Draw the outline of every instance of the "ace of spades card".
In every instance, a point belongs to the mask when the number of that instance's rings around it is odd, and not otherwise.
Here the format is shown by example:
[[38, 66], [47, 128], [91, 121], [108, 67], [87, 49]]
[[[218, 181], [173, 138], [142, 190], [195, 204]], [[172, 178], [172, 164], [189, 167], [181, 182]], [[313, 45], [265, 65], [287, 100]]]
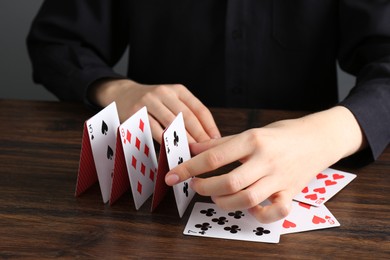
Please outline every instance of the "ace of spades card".
[[117, 129], [120, 124], [115, 101], [94, 116], [87, 120], [84, 125], [81, 155], [76, 187], [75, 195], [78, 196], [86, 190], [98, 180], [104, 204], [109, 201], [110, 195], [111, 185], [114, 166], [116, 142], [116, 135]]
[[[182, 113], [179, 113], [172, 123], [163, 131], [162, 142], [160, 150], [160, 155], [158, 163], [158, 171], [156, 185], [152, 205], [152, 210], [154, 210], [165, 195], [168, 188], [164, 180], [165, 176], [167, 172], [183, 162], [189, 160], [191, 157], [188, 144], [187, 136]], [[190, 180], [186, 180], [173, 186], [176, 203], [180, 217], [182, 217], [185, 211], [195, 194], [195, 192], [190, 188], [189, 183]]]

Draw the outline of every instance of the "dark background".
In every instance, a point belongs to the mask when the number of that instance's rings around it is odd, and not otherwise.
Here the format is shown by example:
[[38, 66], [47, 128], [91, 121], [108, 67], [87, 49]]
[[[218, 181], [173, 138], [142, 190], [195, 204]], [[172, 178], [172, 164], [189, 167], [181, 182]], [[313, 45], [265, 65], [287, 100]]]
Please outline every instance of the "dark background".
[[[44, 100], [58, 100], [53, 95], [40, 85], [33, 83], [31, 65], [28, 56], [25, 41], [31, 23], [43, 0], [0, 0], [0, 30], [1, 34], [0, 45], [0, 98], [5, 99], [21, 99]], [[354, 82], [354, 77], [344, 73], [339, 70], [339, 95], [341, 99], [345, 97]], [[127, 60], [126, 58], [122, 58], [122, 60], [115, 66], [115, 70], [121, 73], [125, 73]], [[124, 57], [128, 57], [125, 53]]]

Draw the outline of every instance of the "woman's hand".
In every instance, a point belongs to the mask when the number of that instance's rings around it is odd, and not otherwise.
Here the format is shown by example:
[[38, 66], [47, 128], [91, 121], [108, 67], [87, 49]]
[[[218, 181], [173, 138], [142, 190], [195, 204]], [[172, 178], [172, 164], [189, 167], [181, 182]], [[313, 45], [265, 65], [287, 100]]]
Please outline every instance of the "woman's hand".
[[179, 112], [183, 112], [189, 142], [200, 142], [220, 137], [220, 133], [210, 112], [187, 88], [182, 85], [177, 84], [173, 85], [142, 85], [130, 80], [118, 79], [109, 79], [105, 80], [99, 80], [90, 87], [89, 98], [98, 105], [104, 107], [116, 100], [120, 121], [123, 122], [128, 118], [144, 106], [147, 107], [153, 138], [160, 143], [163, 129], [171, 123]]
[[[166, 176], [167, 185], [173, 185], [192, 177], [201, 175], [238, 160], [243, 163], [233, 170], [222, 175], [205, 178], [193, 178], [190, 183], [191, 187], [200, 195], [211, 196], [212, 200], [221, 208], [227, 210], [248, 209], [260, 221], [264, 223], [272, 222], [284, 217], [289, 213], [293, 197], [306, 186], [311, 179], [319, 172], [341, 159], [361, 149], [364, 143], [364, 139], [360, 128], [351, 112], [343, 107], [336, 107], [329, 110], [314, 114], [298, 119], [279, 121], [261, 128], [252, 129], [236, 135], [191, 145], [191, 150], [196, 156], [172, 169]], [[258, 204], [269, 198], [271, 205], [263, 207]]]

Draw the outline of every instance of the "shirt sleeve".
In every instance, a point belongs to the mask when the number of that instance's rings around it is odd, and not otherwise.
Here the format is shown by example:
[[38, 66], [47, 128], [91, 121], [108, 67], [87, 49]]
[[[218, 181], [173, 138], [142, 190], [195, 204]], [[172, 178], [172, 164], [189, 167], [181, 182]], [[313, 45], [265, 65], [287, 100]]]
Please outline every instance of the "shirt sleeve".
[[344, 0], [340, 2], [339, 12], [340, 22], [340, 47], [338, 56], [340, 65], [342, 69], [356, 76], [356, 84], [346, 98], [340, 104], [346, 107], [353, 113], [360, 125], [366, 137], [371, 153], [372, 159], [376, 159], [380, 155], [390, 142], [390, 2], [378, 0]]
[[126, 78], [112, 70], [112, 66], [121, 58], [128, 44], [126, 27], [128, 23], [123, 21], [124, 17], [113, 15], [124, 1], [94, 0], [45, 0], [32, 24], [27, 40], [27, 46], [32, 64], [34, 81], [43, 85], [61, 100], [74, 101], [83, 101], [89, 104], [86, 97], [88, 86], [93, 82], [102, 78]]

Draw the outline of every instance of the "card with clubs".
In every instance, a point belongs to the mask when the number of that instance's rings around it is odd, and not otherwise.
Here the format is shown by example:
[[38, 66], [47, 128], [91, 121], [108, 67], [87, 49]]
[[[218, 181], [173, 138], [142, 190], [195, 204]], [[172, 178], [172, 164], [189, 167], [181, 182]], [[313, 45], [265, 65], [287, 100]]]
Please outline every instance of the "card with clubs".
[[[184, 123], [183, 114], [179, 113], [172, 123], [170, 125], [164, 132], [163, 135], [164, 141], [168, 164], [170, 170], [185, 161], [191, 159], [188, 141], [187, 134]], [[195, 194], [195, 193], [189, 186], [189, 179], [182, 182], [173, 186], [174, 193], [177, 206], [180, 217], [182, 217], [184, 213]]]
[[278, 243], [280, 239], [281, 221], [282, 220], [268, 224], [263, 224], [256, 220], [247, 210], [225, 211], [220, 209], [213, 203], [196, 202], [183, 233], [185, 235], [217, 238], [248, 241], [272, 243]]

